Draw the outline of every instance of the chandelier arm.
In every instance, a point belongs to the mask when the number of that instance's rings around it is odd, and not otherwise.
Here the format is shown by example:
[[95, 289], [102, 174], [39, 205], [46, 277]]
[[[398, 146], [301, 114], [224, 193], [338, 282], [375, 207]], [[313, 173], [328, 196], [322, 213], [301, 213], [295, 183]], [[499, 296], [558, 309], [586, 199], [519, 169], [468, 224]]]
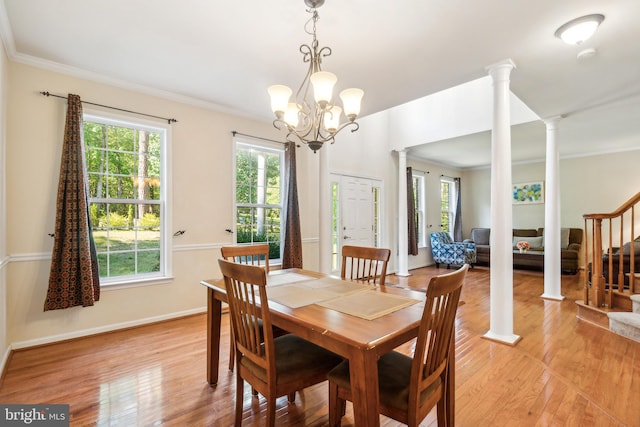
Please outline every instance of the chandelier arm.
[[359, 124], [356, 122], [350, 122], [352, 121], [344, 123], [338, 127], [335, 131], [331, 132], [332, 138], [336, 136], [339, 132], [346, 128], [350, 126], [356, 126], [350, 131], [352, 132], [356, 132], [359, 128]]
[[[332, 53], [332, 49], [328, 46], [324, 46], [317, 52], [317, 56], [320, 57], [327, 57], [331, 55]], [[319, 63], [322, 61], [318, 61]]]
[[312, 46], [310, 46], [306, 44], [302, 44], [301, 46], [300, 44], [299, 50], [303, 55], [303, 62], [306, 63], [311, 61], [314, 56], [314, 53], [311, 47]]

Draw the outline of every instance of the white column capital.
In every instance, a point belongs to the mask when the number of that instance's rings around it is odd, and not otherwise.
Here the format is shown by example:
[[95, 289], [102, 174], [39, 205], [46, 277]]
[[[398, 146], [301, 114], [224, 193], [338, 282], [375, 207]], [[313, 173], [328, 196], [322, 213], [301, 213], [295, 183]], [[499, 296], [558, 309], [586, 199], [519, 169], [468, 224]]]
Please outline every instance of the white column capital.
[[495, 80], [501, 80], [508, 79], [511, 71], [516, 68], [515, 63], [510, 59], [503, 60], [485, 67], [485, 69], [491, 77]]
[[544, 124], [546, 125], [547, 129], [554, 129], [557, 127], [557, 123], [566, 116], [562, 115], [556, 115], [558, 116], [554, 116], [543, 119]]

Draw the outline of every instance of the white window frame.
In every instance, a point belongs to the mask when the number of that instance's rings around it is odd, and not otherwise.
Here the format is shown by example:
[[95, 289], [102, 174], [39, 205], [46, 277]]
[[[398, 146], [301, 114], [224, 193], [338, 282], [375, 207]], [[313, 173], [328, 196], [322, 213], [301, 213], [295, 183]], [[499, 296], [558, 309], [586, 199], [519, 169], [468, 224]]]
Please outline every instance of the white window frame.
[[418, 247], [423, 248], [427, 246], [426, 237], [426, 210], [425, 195], [426, 197], [425, 183], [426, 179], [424, 173], [420, 173], [412, 172], [414, 192], [417, 196], [415, 201], [416, 203], [416, 213], [418, 217], [418, 224], [419, 224], [417, 232], [418, 242]]
[[[448, 232], [453, 239], [453, 229], [455, 222], [455, 216], [456, 202], [457, 198], [455, 180], [452, 178], [444, 176], [441, 176], [440, 181], [440, 197], [442, 200], [442, 187], [443, 183], [447, 183], [449, 186], [449, 198], [448, 203], [449, 211], [442, 211], [442, 201], [441, 199], [440, 210], [441, 210], [440, 223], [441, 230]], [[449, 230], [442, 230], [442, 213], [446, 212], [449, 220]]]
[[[237, 213], [239, 207], [279, 208], [281, 213], [280, 216], [280, 254], [278, 258], [269, 260], [270, 266], [276, 266], [281, 264], [281, 260], [284, 242], [283, 240], [285, 231], [284, 229], [285, 209], [284, 205], [286, 194], [285, 182], [286, 178], [285, 169], [285, 153], [284, 144], [272, 142], [244, 136], [233, 137], [232, 164], [232, 182], [233, 208], [232, 217], [234, 240], [234, 244], [238, 244], [237, 241], [238, 232], [237, 227]], [[239, 145], [253, 147], [257, 150], [268, 152], [277, 152], [280, 156], [280, 205], [266, 204], [238, 204], [236, 196], [236, 189], [237, 185], [236, 180], [236, 167], [237, 149]]]
[[[158, 201], [153, 203], [159, 205], [160, 217], [160, 268], [159, 272], [133, 274], [111, 277], [100, 277], [101, 290], [112, 290], [122, 288], [166, 283], [172, 281], [172, 241], [171, 237], [172, 213], [170, 200], [171, 196], [171, 173], [169, 159], [171, 155], [171, 125], [143, 119], [136, 115], [117, 114], [94, 110], [84, 108], [83, 121], [95, 122], [113, 126], [128, 127], [155, 132], [161, 134], [160, 175], [160, 197]], [[107, 198], [95, 199], [90, 197], [89, 203], [131, 203], [131, 199], [115, 199]]]

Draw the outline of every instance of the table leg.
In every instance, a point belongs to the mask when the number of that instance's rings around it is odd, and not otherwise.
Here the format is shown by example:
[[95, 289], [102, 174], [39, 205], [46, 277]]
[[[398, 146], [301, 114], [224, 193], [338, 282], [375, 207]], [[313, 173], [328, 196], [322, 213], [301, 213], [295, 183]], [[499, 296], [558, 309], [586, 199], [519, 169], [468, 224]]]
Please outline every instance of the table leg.
[[355, 426], [377, 427], [380, 425], [379, 412], [379, 395], [377, 358], [376, 351], [365, 351], [364, 354], [359, 352], [352, 355], [349, 360], [351, 385]]
[[208, 308], [207, 315], [207, 382], [211, 385], [217, 384], [218, 378], [220, 342], [221, 320], [221, 301], [214, 297], [214, 292], [211, 288], [207, 288], [207, 304]]

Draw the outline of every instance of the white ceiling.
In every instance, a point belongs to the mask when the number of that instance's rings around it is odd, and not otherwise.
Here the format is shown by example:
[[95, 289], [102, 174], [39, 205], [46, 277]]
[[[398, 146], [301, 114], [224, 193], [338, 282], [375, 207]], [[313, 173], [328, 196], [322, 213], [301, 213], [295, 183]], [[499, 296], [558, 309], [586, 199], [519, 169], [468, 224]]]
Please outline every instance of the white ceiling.
[[[334, 53], [323, 61], [323, 68], [339, 75], [338, 89], [355, 86], [365, 89], [362, 115], [369, 115], [487, 75], [486, 66], [509, 58], [517, 65], [511, 76], [511, 91], [542, 118], [561, 115], [559, 141], [561, 157], [640, 149], [640, 0], [531, 0], [527, 1], [483, 0], [399, 0], [393, 1], [329, 0], [319, 9], [318, 38], [321, 46], [330, 46]], [[297, 88], [306, 71], [298, 45], [311, 42], [303, 27], [308, 17], [303, 0], [238, 1], [194, 0], [178, 2], [174, 0], [3, 0], [0, 9], [0, 34], [12, 60], [116, 82], [268, 121], [272, 119], [266, 87], [277, 82]], [[409, 154], [458, 167], [472, 167], [490, 164], [490, 132], [426, 144]], [[539, 122], [513, 127], [513, 161], [544, 160], [545, 126]], [[556, 29], [568, 20], [591, 13], [602, 13], [606, 18], [594, 36], [581, 46], [567, 46], [553, 35]], [[578, 61], [577, 53], [586, 48], [598, 49], [595, 57]]]

